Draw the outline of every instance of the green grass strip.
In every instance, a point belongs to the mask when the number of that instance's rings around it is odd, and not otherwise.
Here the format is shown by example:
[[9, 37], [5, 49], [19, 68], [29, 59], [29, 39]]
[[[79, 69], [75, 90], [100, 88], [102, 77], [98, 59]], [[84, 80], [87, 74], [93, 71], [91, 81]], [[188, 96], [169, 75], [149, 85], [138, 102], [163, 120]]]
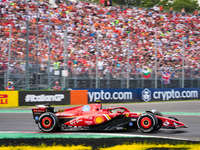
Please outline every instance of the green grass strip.
[[[72, 134], [66, 133], [68, 134], [58, 133], [0, 133], [0, 139], [11, 139], [28, 138], [106, 138], [123, 137], [141, 137], [137, 135], [117, 135], [101, 134]], [[153, 136], [143, 136], [142, 137], [150, 138]]]
[[8, 110], [0, 109], [0, 113], [32, 113], [32, 110]]

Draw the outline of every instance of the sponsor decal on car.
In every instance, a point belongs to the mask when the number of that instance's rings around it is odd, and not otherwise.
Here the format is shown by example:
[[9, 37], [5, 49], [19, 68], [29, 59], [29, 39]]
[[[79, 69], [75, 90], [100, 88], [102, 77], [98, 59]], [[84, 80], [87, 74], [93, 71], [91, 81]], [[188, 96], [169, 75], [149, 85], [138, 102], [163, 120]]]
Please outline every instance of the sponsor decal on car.
[[103, 115], [107, 120], [107, 121], [111, 120], [110, 116], [106, 114], [103, 114]]
[[135, 118], [131, 118], [132, 123], [133, 122], [138, 120]]
[[96, 124], [99, 124], [104, 122], [104, 118], [101, 116], [97, 116], [97, 118], [96, 116], [94, 120]]
[[133, 126], [133, 123], [131, 122], [130, 121], [129, 126]]
[[93, 123], [93, 121], [85, 121], [85, 124], [88, 125], [92, 125]]
[[46, 110], [44, 109], [33, 109], [34, 114], [35, 113], [39, 113], [46, 112]]
[[129, 117], [129, 113], [126, 113], [126, 117]]
[[70, 122], [71, 125], [76, 125], [80, 122], [84, 120], [78, 118], [76, 119], [75, 119], [71, 121]]
[[168, 126], [170, 123], [166, 120], [163, 124], [164, 126]]
[[65, 118], [66, 116], [66, 118], [69, 117], [74, 117], [74, 114], [72, 114], [61, 112], [63, 113], [56, 113], [56, 116]]
[[35, 116], [35, 120], [38, 120], [40, 118], [37, 116]]
[[85, 105], [82, 107], [82, 111], [90, 111], [90, 106], [89, 105]]
[[84, 119], [89, 120], [94, 120], [94, 117], [89, 116], [85, 116], [87, 117], [84, 117]]

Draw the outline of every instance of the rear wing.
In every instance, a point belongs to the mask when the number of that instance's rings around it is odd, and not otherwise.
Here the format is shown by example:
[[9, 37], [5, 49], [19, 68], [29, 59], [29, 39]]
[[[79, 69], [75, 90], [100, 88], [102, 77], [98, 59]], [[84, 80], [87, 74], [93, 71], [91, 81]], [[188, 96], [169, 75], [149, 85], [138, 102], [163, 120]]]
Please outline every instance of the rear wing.
[[38, 105], [37, 104], [38, 108], [33, 108], [32, 110], [33, 118], [35, 121], [35, 123], [39, 123], [38, 122], [40, 115], [41, 115], [46, 112], [50, 112], [54, 113], [54, 107], [52, 107], [48, 104], [44, 104], [46, 105]]

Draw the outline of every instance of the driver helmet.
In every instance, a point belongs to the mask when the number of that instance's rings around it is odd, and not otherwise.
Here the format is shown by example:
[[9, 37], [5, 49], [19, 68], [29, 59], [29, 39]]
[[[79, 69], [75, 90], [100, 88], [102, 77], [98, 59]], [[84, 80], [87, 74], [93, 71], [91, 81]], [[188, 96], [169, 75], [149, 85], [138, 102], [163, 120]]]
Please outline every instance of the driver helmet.
[[111, 107], [109, 107], [109, 112], [112, 113], [113, 113], [113, 111]]

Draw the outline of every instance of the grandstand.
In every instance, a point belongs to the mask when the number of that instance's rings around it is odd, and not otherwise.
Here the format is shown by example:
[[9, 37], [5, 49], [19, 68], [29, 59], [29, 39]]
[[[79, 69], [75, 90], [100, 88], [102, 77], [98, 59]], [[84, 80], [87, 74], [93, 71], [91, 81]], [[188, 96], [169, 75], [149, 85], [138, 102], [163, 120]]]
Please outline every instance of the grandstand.
[[[29, 43], [28, 47], [29, 57], [29, 61], [30, 89], [36, 89], [35, 75], [39, 74], [39, 83], [40, 89], [47, 88], [47, 80], [49, 56], [50, 49], [50, 61], [51, 81], [63, 79], [60, 75], [54, 76], [54, 63], [57, 59], [60, 62], [59, 71], [63, 70], [64, 56], [64, 33], [67, 27], [68, 34], [67, 41], [68, 63], [69, 81], [68, 86], [72, 88], [83, 88], [90, 87], [94, 88], [96, 72], [96, 64], [98, 67], [98, 78], [103, 81], [98, 85], [99, 87], [112, 88], [116, 87], [125, 88], [127, 73], [127, 64], [130, 64], [128, 69], [130, 80], [134, 80], [130, 84], [130, 88], [135, 86], [142, 87], [154, 86], [155, 75], [158, 75], [159, 87], [167, 86], [176, 87], [180, 87], [182, 74], [184, 69], [184, 80], [186, 80], [185, 87], [199, 87], [199, 71], [200, 63], [199, 59], [200, 51], [200, 13], [194, 14], [185, 14], [174, 12], [161, 12], [139, 8], [135, 8], [120, 6], [105, 7], [104, 5], [78, 1], [80, 2], [67, 2], [60, 0], [56, 2], [57, 7], [53, 7], [46, 1], [39, 1], [38, 8], [36, 1], [31, 0], [27, 1], [15, 0], [1, 0], [0, 5], [0, 79], [2, 84], [0, 88], [4, 89], [7, 78], [7, 69], [11, 75], [8, 77], [16, 83], [17, 89], [24, 89], [25, 82], [27, 45], [27, 26], [26, 22], [29, 21]], [[162, 74], [164, 70], [168, 70], [171, 75], [171, 80], [176, 81], [176, 84], [162, 85]], [[147, 79], [143, 78], [145, 68], [150, 69], [151, 76]], [[157, 71], [155, 65], [155, 48], [157, 51]], [[8, 56], [10, 50], [10, 64], [8, 69]], [[96, 62], [97, 48], [99, 57], [98, 63]], [[129, 61], [127, 62], [128, 48], [130, 53]], [[12, 32], [10, 32], [10, 24], [12, 27]], [[97, 33], [99, 36], [99, 41], [97, 41]], [[39, 69], [37, 74], [36, 65]], [[51, 37], [49, 41], [49, 30]], [[130, 39], [127, 38], [130, 33]]]

